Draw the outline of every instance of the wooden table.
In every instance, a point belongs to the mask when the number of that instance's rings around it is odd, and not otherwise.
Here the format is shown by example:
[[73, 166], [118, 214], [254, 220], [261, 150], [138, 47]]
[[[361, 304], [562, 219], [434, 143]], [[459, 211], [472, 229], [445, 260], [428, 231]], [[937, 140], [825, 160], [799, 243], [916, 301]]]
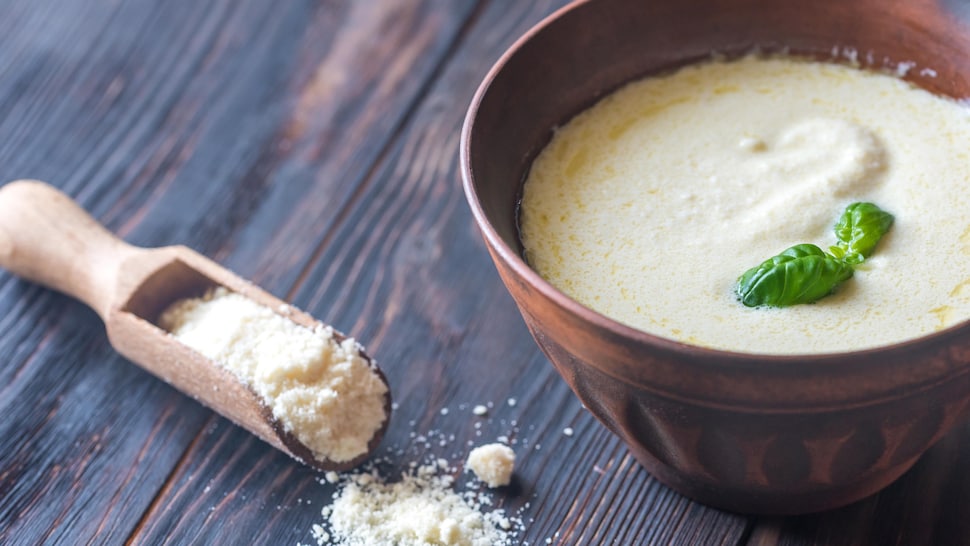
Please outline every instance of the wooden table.
[[[562, 1], [438, 0], [292, 1], [6, 0], [0, 8], [0, 179], [39, 178], [61, 187], [111, 229], [139, 246], [186, 243], [292, 303], [364, 341], [388, 374], [398, 406], [382, 449], [393, 461], [381, 468], [392, 476], [429, 455], [460, 464], [469, 446], [509, 435], [519, 453], [516, 486], [495, 495], [499, 505], [526, 518], [523, 543], [759, 545], [970, 544], [970, 424], [956, 429], [895, 484], [872, 498], [833, 512], [790, 518], [747, 517], [704, 507], [667, 489], [636, 464], [622, 444], [586, 413], [531, 340], [485, 251], [461, 191], [457, 166], [459, 128], [471, 95], [491, 64], [512, 41]], [[295, 544], [312, 542], [310, 528], [335, 491], [318, 476], [113, 353], [95, 314], [78, 302], [1, 273], [0, 286], [0, 544], [121, 543]], [[474, 404], [495, 405], [485, 419], [471, 415]], [[411, 432], [447, 440], [418, 443]]]

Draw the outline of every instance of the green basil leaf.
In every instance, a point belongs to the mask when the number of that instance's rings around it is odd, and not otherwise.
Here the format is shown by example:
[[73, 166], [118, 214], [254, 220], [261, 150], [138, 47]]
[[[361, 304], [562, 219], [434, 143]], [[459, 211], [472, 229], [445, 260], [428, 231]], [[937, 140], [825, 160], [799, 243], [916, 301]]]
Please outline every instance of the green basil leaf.
[[[882, 210], [874, 204], [865, 202], [857, 202], [848, 206], [835, 226], [835, 233], [839, 241], [839, 245], [845, 252], [845, 260], [859, 263], [869, 257], [881, 238], [892, 226], [894, 219], [893, 215]], [[852, 257], [857, 255], [862, 257]]]
[[852, 265], [827, 254], [814, 244], [800, 244], [791, 247], [744, 273], [739, 279], [736, 291], [741, 303], [749, 307], [769, 306], [780, 307], [813, 302], [831, 293], [839, 284], [852, 276], [854, 271]]

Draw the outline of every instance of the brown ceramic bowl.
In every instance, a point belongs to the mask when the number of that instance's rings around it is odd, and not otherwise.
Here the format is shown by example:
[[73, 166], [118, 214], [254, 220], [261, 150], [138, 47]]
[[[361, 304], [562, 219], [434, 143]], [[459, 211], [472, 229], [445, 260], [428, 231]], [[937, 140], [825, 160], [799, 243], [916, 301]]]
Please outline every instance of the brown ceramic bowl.
[[589, 410], [627, 443], [635, 456], [655, 477], [681, 493], [713, 506], [741, 512], [792, 514], [833, 508], [863, 498], [889, 484], [914, 464], [918, 457], [970, 412], [970, 323], [912, 341], [870, 350], [839, 354], [782, 356], [741, 354], [700, 348], [651, 335], [619, 324], [575, 302], [538, 276], [523, 259], [516, 224], [516, 207], [525, 174], [537, 152], [548, 142], [552, 129], [625, 82], [720, 52], [742, 54], [757, 46], [765, 50], [785, 50], [831, 60], [834, 47], [841, 58], [855, 51], [861, 65], [895, 70], [898, 62], [916, 63], [905, 77], [923, 88], [952, 97], [970, 97], [970, 4], [962, 0], [659, 0], [649, 1], [593, 0], [570, 5], [544, 21], [517, 42], [490, 71], [471, 104], [462, 133], [461, 158], [466, 195], [501, 276], [538, 344]]

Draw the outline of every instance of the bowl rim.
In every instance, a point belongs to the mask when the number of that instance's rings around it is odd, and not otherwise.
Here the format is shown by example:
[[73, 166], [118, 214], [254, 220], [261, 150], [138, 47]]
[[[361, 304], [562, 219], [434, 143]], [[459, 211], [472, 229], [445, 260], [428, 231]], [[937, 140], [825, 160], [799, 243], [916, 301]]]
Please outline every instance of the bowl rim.
[[[752, 353], [700, 346], [640, 330], [613, 319], [579, 302], [557, 288], [531, 268], [517, 251], [508, 245], [498, 233], [482, 207], [476, 188], [476, 180], [471, 164], [472, 137], [480, 106], [486, 98], [493, 83], [509, 62], [538, 35], [572, 12], [591, 4], [595, 0], [577, 0], [557, 9], [534, 25], [511, 44], [490, 68], [476, 90], [464, 117], [459, 140], [459, 163], [464, 193], [475, 220], [494, 256], [516, 275], [545, 298], [579, 319], [622, 339], [627, 339], [644, 346], [654, 346], [675, 355], [686, 357], [683, 362], [704, 361], [707, 366], [726, 372], [742, 372], [752, 369], [783, 375], [803, 376], [818, 366], [838, 366], [856, 371], [882, 367], [883, 363], [875, 356], [904, 355], [919, 351], [923, 347], [943, 346], [949, 338], [970, 334], [970, 318], [938, 331], [888, 344], [847, 351], [816, 353]], [[908, 383], [913, 387], [933, 383], [970, 371], [969, 360], [917, 383]], [[811, 367], [792, 366], [796, 363], [811, 363]]]

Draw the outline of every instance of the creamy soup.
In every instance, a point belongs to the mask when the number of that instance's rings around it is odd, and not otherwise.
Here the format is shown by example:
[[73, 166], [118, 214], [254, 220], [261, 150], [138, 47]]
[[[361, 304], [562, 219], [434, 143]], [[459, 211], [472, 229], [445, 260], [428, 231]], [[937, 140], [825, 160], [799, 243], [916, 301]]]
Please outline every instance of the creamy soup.
[[[893, 77], [838, 65], [783, 59], [750, 57], [731, 62], [710, 62], [628, 84], [562, 126], [534, 162], [523, 189], [519, 223], [526, 259], [543, 277], [576, 300], [605, 315], [646, 332], [702, 346], [755, 353], [825, 353], [885, 345], [941, 330], [970, 316], [970, 108], [930, 94]], [[874, 252], [836, 292], [815, 303], [782, 308], [749, 308], [739, 304], [734, 288], [740, 274], [794, 244], [813, 243], [824, 249], [836, 242], [832, 227], [848, 203], [869, 200], [895, 216], [895, 223]]]

